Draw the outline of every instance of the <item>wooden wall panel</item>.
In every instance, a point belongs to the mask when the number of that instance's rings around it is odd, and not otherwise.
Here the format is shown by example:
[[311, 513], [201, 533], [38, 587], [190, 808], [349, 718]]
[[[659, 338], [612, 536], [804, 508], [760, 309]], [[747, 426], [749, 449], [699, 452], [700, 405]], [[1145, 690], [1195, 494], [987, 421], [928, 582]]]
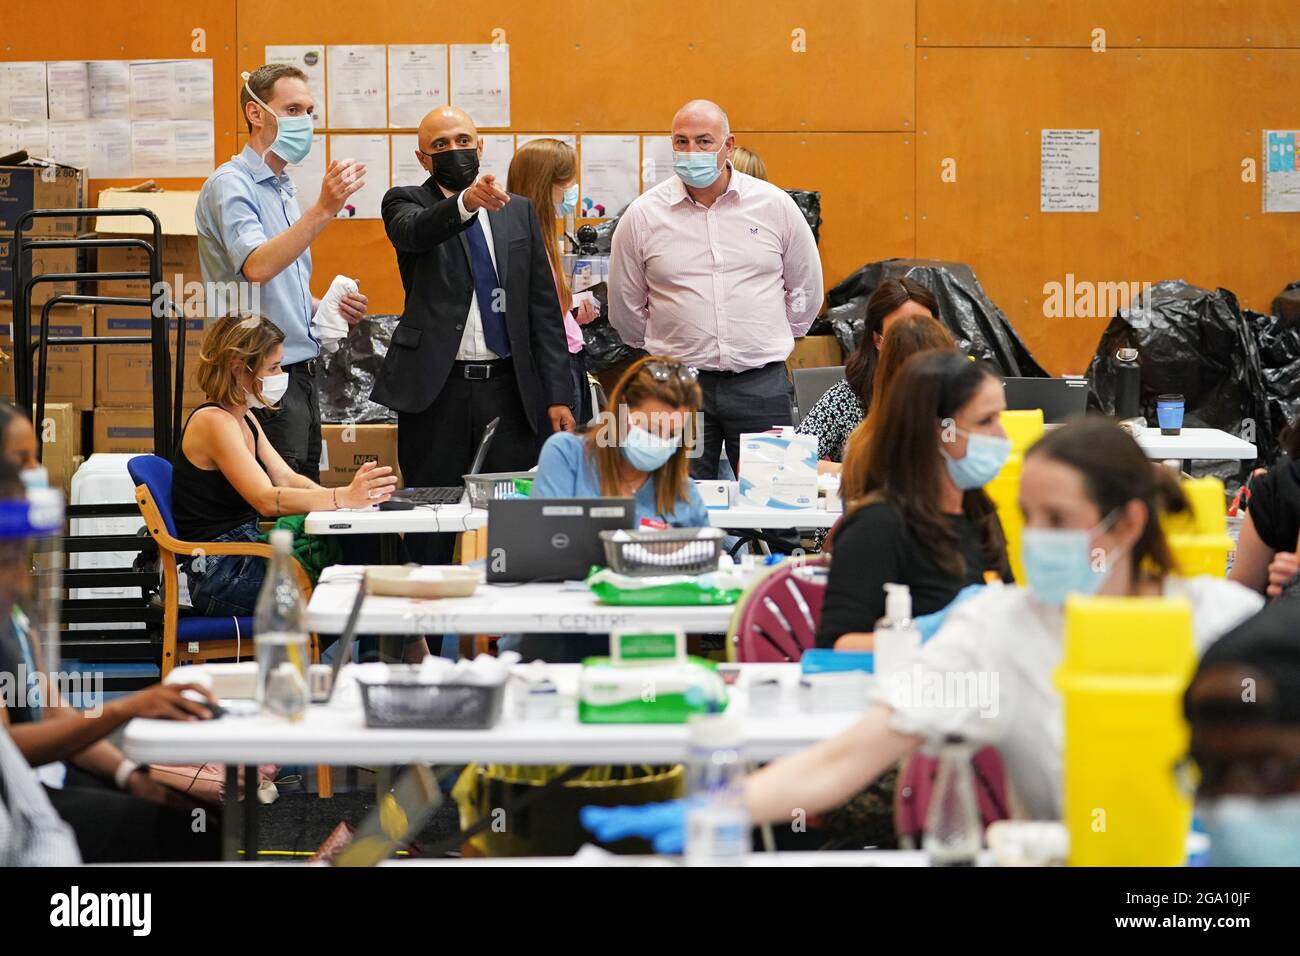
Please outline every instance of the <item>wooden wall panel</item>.
[[917, 38], [919, 46], [1046, 46], [1091, 47], [1093, 29], [1104, 28], [1108, 47], [1272, 48], [1300, 46], [1300, 10], [1294, 0], [1041, 0], [917, 0]]
[[[263, 62], [265, 45], [275, 43], [485, 43], [501, 28], [511, 49], [512, 127], [517, 130], [611, 132], [666, 129], [677, 106], [694, 96], [715, 99], [728, 110], [735, 130], [854, 131], [911, 129], [914, 106], [914, 0], [872, 0], [868, 3], [833, 0], [716, 0], [706, 7], [686, 9], [671, 0], [543, 0], [502, 4], [459, 4], [454, 10], [420, 0], [321, 0], [312, 4], [310, 19], [285, 16], [283, 8], [260, 0], [238, 0], [239, 69], [251, 69]], [[806, 53], [792, 52], [792, 30], [804, 30]]]
[[[1289, 79], [1300, 69], [1300, 51], [1112, 51], [1102, 56], [1084, 50], [930, 49], [920, 51], [918, 65], [919, 133], [917, 196], [917, 255], [970, 261], [990, 295], [1002, 306], [1041, 361], [1054, 373], [1082, 371], [1107, 318], [1046, 318], [1043, 309], [1045, 282], [1065, 282], [1067, 273], [1091, 282], [1148, 281], [1175, 278], [1234, 290], [1245, 305], [1266, 312], [1273, 296], [1300, 274], [1300, 248], [1296, 244], [1297, 215], [1261, 214], [1261, 183], [1242, 182], [1242, 160], [1262, 161], [1262, 129], [1300, 126]], [[1055, 127], [1101, 128], [1100, 214], [1039, 214], [1039, 129]], [[941, 182], [943, 159], [957, 160], [957, 182]]]

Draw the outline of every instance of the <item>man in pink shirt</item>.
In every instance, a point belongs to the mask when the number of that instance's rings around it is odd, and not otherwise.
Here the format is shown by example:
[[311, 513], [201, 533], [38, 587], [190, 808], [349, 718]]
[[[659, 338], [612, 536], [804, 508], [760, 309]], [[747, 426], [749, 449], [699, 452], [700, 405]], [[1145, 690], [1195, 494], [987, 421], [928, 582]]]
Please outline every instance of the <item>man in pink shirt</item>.
[[726, 115], [717, 104], [697, 99], [680, 108], [672, 123], [675, 175], [639, 196], [624, 213], [613, 236], [609, 278], [609, 320], [628, 345], [671, 356], [697, 368], [705, 402], [702, 453], [691, 463], [694, 478], [716, 478], [722, 446], [736, 469], [740, 434], [792, 423], [791, 386], [784, 364], [796, 338], [805, 332], [819, 311], [823, 293], [822, 271], [812, 231], [791, 197], [774, 185], [736, 171], [729, 160], [736, 144]]

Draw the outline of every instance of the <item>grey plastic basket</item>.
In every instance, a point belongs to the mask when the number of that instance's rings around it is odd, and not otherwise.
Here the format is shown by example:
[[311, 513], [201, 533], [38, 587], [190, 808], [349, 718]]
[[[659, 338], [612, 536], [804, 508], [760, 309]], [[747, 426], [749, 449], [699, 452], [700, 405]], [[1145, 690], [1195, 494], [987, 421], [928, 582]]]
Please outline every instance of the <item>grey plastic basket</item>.
[[698, 529], [674, 529], [644, 532], [634, 531], [600, 531], [607, 566], [617, 573], [646, 576], [651, 575], [698, 574], [717, 570], [725, 533], [717, 528]]
[[469, 502], [472, 508], [487, 509], [489, 500], [524, 497], [515, 488], [515, 479], [535, 479], [535, 473], [523, 471], [518, 472], [493, 473], [462, 476], [469, 496]]
[[501, 717], [506, 682], [494, 685], [420, 683], [413, 673], [401, 675], [398, 668], [391, 668], [395, 675], [382, 683], [359, 679], [367, 726], [377, 728], [442, 729], [487, 729], [493, 727]]

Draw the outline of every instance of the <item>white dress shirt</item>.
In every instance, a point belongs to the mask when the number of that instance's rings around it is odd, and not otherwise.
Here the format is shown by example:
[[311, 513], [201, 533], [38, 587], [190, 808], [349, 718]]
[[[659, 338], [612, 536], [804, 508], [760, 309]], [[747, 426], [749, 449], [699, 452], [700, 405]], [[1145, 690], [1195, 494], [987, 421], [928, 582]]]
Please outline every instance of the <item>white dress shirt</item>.
[[[472, 290], [471, 298], [464, 330], [459, 348], [454, 359], [458, 361], [472, 361], [481, 362], [495, 360], [500, 357], [488, 347], [484, 334], [481, 315], [476, 291]], [[482, 209], [472, 212], [467, 210], [464, 204], [464, 192], [462, 191], [457, 200], [457, 205], [462, 221], [467, 221], [477, 215], [486, 239], [487, 247], [495, 269], [497, 265], [490, 217], [482, 213]], [[453, 194], [439, 185], [445, 196], [449, 197]]]
[[672, 357], [705, 370], [743, 371], [788, 358], [795, 337], [804, 334], [819, 311], [823, 293], [822, 270], [812, 230], [791, 197], [777, 186], [736, 171], [728, 162], [731, 177], [725, 192], [708, 208], [692, 199], [676, 175], [639, 196], [625, 211], [614, 233], [609, 273], [609, 319], [627, 345]]

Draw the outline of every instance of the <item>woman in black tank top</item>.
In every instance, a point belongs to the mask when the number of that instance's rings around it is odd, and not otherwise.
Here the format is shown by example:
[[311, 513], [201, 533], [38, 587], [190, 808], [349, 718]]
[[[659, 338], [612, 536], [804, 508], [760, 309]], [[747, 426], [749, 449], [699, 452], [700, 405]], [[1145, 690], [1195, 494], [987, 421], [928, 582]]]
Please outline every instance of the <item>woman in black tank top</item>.
[[[281, 370], [283, 333], [267, 319], [256, 315], [234, 314], [217, 319], [206, 334], [197, 365], [197, 382], [209, 398], [188, 419], [173, 457], [172, 499], [178, 537], [201, 546], [205, 542], [256, 541], [259, 519], [341, 508], [361, 508], [387, 500], [396, 483], [390, 467], [367, 462], [347, 487], [327, 489], [295, 473], [266, 438], [250, 408], [270, 408], [283, 393], [289, 376]], [[251, 616], [265, 573], [264, 559], [240, 556], [206, 556], [200, 553], [187, 562], [193, 607], [206, 616]]]

